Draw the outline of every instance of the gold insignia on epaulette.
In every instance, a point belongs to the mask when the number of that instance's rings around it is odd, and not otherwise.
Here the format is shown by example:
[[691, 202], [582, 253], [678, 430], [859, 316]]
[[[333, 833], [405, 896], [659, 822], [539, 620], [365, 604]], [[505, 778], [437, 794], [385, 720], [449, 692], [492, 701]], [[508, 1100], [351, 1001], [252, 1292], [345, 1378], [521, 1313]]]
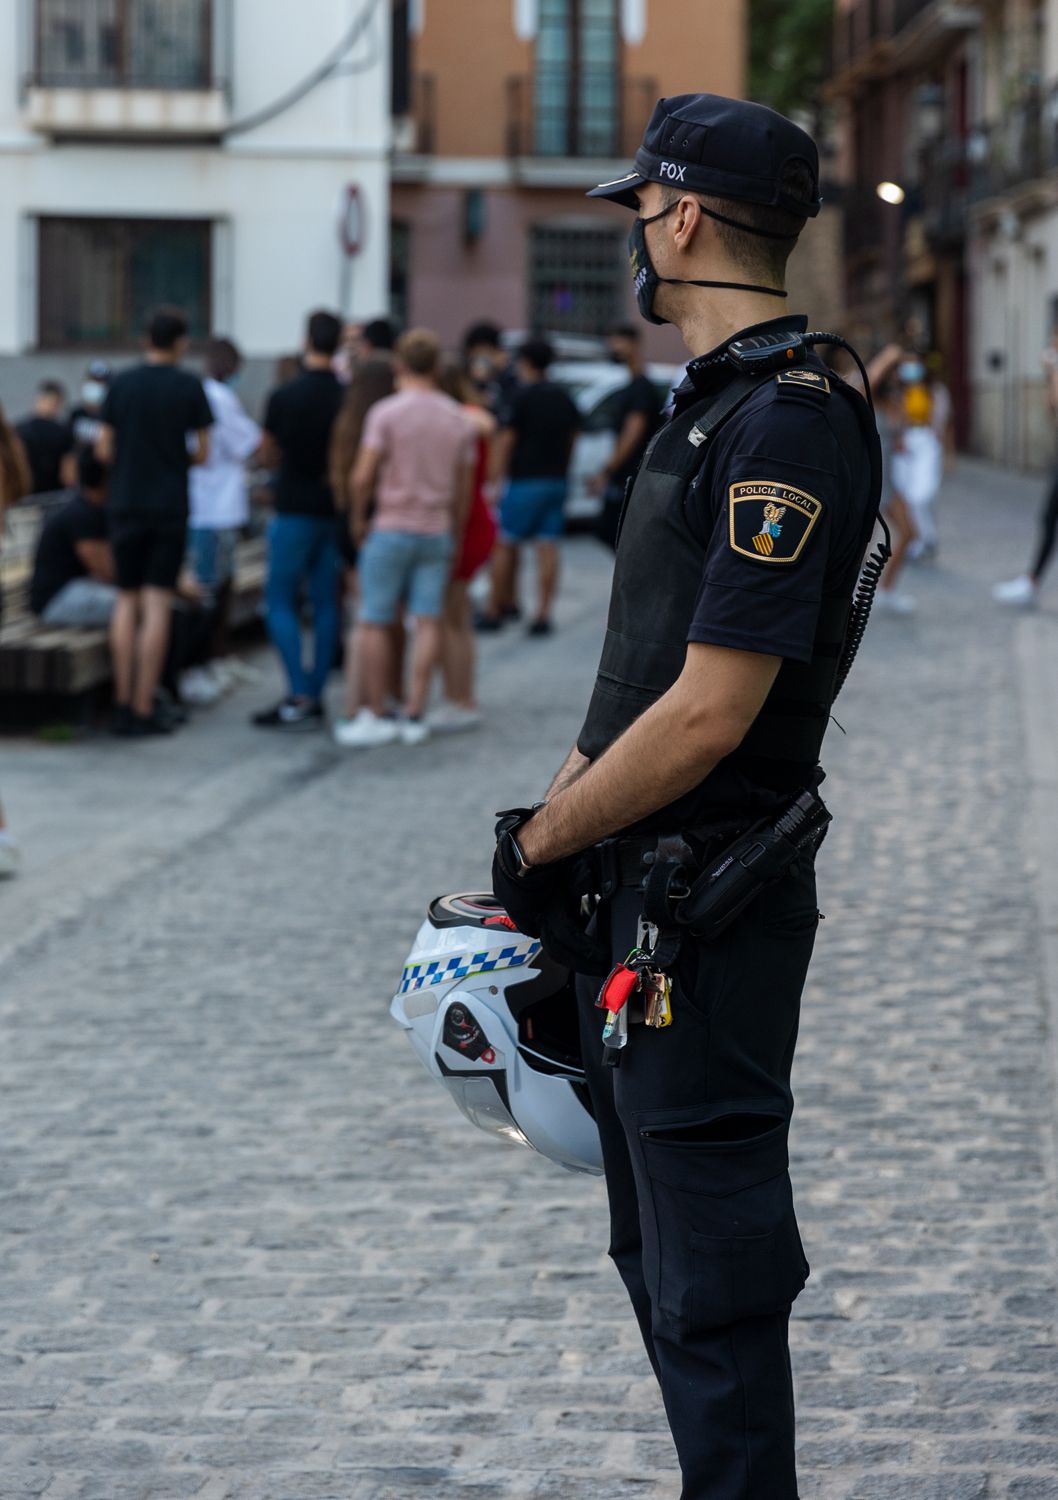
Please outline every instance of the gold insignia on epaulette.
[[828, 378], [816, 370], [801, 368], [781, 371], [777, 376], [777, 383], [812, 387], [829, 395], [831, 390]]

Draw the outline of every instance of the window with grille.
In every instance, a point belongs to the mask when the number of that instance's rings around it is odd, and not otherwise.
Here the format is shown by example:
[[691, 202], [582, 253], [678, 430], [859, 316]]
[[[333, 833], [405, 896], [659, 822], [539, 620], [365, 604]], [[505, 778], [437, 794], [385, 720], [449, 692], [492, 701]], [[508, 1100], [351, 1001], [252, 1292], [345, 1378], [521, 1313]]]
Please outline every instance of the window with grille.
[[618, 24], [618, 0], [540, 0], [534, 77], [535, 153], [550, 156], [605, 156], [618, 154], [620, 51]]
[[401, 328], [408, 328], [410, 321], [410, 309], [409, 296], [411, 272], [412, 229], [406, 221], [392, 220], [390, 224], [390, 288], [389, 313]]
[[609, 227], [545, 224], [532, 227], [530, 243], [530, 325], [534, 330], [588, 334], [604, 334], [622, 318], [627, 264], [622, 233]]
[[43, 348], [119, 348], [137, 345], [151, 311], [160, 304], [177, 305], [187, 314], [194, 339], [209, 335], [211, 318], [212, 225], [207, 221], [179, 221], [42, 218], [39, 222], [39, 343]]
[[37, 44], [36, 82], [46, 87], [151, 87], [197, 89], [211, 85], [212, 0], [36, 0]]

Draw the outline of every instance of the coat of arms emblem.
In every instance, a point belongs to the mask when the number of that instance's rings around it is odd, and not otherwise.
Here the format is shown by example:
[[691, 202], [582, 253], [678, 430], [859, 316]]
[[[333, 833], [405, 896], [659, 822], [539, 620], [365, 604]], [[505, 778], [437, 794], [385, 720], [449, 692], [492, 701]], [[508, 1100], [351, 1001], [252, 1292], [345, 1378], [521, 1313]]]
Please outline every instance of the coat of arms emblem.
[[752, 538], [753, 547], [763, 556], [770, 556], [782, 530], [781, 521], [786, 512], [786, 507], [769, 502], [764, 506], [762, 527]]

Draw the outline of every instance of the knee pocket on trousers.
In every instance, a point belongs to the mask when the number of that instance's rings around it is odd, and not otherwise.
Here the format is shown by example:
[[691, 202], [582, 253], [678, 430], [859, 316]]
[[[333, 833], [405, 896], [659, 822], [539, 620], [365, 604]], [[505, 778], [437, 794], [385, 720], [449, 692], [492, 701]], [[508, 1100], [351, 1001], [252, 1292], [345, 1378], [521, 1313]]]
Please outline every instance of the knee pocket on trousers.
[[692, 1329], [715, 1328], [753, 1317], [776, 1313], [791, 1304], [803, 1288], [809, 1272], [792, 1207], [774, 1230], [754, 1236], [721, 1237], [692, 1232], [690, 1239], [692, 1261], [689, 1299], [685, 1299], [681, 1314], [688, 1313]]
[[784, 1117], [742, 1104], [708, 1112], [678, 1111], [639, 1120], [640, 1139], [653, 1202], [657, 1239], [653, 1267], [647, 1267], [654, 1303], [663, 1316], [689, 1331], [718, 1327], [747, 1318], [781, 1311], [796, 1299], [809, 1273], [794, 1213], [787, 1155], [788, 1122]]

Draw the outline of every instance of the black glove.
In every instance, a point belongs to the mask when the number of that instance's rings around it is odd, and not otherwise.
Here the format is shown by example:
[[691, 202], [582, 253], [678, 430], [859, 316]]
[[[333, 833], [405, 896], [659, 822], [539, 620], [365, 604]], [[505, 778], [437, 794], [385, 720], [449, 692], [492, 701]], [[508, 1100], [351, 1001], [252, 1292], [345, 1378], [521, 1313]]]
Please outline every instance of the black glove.
[[580, 909], [582, 891], [576, 888], [572, 878], [577, 860], [567, 859], [529, 868], [522, 864], [515, 845], [517, 831], [534, 815], [535, 809], [512, 809], [500, 815], [496, 827], [497, 843], [493, 866], [493, 893], [521, 932], [540, 939], [545, 952], [555, 961], [577, 972], [592, 974], [606, 974], [610, 967], [609, 947], [586, 935]]
[[499, 814], [496, 826], [496, 847], [493, 864], [493, 894], [520, 930], [529, 936], [540, 937], [543, 916], [553, 898], [556, 879], [560, 878], [560, 867], [552, 863], [526, 869], [520, 860], [515, 844], [516, 833], [534, 814], [537, 809], [510, 809]]

